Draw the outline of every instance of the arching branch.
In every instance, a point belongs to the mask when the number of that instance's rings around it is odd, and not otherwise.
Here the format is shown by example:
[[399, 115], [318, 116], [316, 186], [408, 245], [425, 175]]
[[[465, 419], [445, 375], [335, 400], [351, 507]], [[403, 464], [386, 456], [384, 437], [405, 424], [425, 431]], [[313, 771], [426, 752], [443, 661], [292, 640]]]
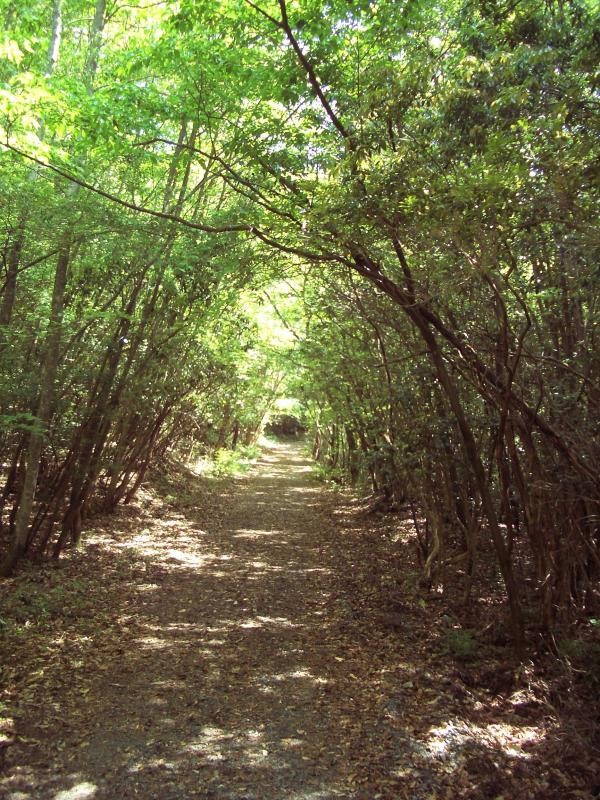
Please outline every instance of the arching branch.
[[243, 223], [221, 226], [212, 226], [191, 221], [179, 216], [149, 208], [132, 203], [99, 188], [76, 176], [54, 165], [44, 161], [6, 142], [1, 142], [2, 146], [23, 158], [53, 172], [61, 177], [110, 201], [133, 211], [180, 224], [193, 229], [208, 233], [250, 232], [252, 225]]

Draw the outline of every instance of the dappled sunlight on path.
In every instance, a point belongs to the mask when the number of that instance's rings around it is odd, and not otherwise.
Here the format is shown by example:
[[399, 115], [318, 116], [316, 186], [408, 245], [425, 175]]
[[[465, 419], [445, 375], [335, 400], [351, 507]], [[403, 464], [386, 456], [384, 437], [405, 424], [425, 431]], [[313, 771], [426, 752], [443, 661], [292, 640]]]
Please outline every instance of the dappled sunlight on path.
[[408, 610], [405, 636], [383, 629], [373, 614], [365, 620], [370, 589], [362, 577], [355, 594], [351, 580], [363, 569], [346, 545], [332, 518], [332, 497], [312, 478], [310, 465], [297, 444], [267, 450], [248, 477], [215, 483], [189, 474], [178, 499], [158, 502], [109, 519], [88, 536], [86, 557], [97, 559], [98, 576], [78, 575], [77, 560], [64, 564], [63, 582], [72, 574], [90, 603], [51, 640], [43, 641], [48, 656], [35, 681], [22, 680], [23, 692], [14, 710], [19, 737], [10, 751], [1, 791], [11, 800], [116, 800], [125, 799], [304, 800], [442, 797], [449, 785], [468, 785], [461, 764], [483, 752], [524, 762], [528, 756], [521, 747], [530, 744], [540, 732], [518, 723], [502, 733], [481, 713], [478, 725], [461, 721], [460, 702], [439, 704], [441, 676], [427, 672]]
[[[310, 465], [297, 446], [280, 446], [265, 453], [249, 477], [223, 486], [211, 518], [193, 504], [174, 511], [108, 543], [113, 558], [125, 558], [136, 575], [119, 610], [116, 642], [98, 642], [94, 675], [87, 669], [74, 680], [79, 706], [58, 734], [63, 739], [53, 756], [53, 765], [40, 763], [17, 767], [7, 786], [12, 798], [70, 797], [116, 798], [123, 797], [315, 798], [341, 796], [334, 765], [341, 755], [332, 741], [327, 759], [318, 764], [316, 746], [324, 746], [329, 723], [321, 712], [321, 698], [329, 686], [326, 645], [321, 643], [330, 569], [324, 565], [318, 531], [330, 525], [327, 505], [310, 474]], [[91, 546], [107, 547], [104, 534], [91, 537]], [[70, 741], [74, 721], [85, 741]], [[117, 643], [120, 649], [118, 662], [111, 661]]]

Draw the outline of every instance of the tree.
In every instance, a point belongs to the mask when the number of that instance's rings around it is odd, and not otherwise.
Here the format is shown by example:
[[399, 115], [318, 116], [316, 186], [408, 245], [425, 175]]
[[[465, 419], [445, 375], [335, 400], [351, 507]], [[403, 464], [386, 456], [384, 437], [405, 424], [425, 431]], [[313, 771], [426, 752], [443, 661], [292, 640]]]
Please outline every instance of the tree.
[[[83, 29], [79, 1], [63, 0], [64, 37], [61, 57], [45, 64], [28, 42], [36, 36], [56, 50], [42, 4], [8, 15], [3, 116], [8, 152], [0, 179], [14, 202], [35, 173], [27, 218], [19, 201], [7, 206], [3, 218], [6, 274], [0, 316], [5, 436], [7, 530], [19, 547], [77, 540], [86, 510], [101, 500], [108, 506], [131, 497], [168, 432], [188, 445], [193, 431], [222, 446], [253, 436], [277, 386], [301, 386], [315, 430], [315, 452], [341, 475], [369, 483], [389, 503], [407, 502], [414, 508], [425, 571], [432, 580], [447, 569], [452, 548], [465, 564], [465, 597], [473, 590], [479, 553], [490, 539], [509, 605], [514, 640], [523, 641], [522, 590], [515, 573], [527, 568], [520, 536], [527, 536], [537, 602], [548, 630], [594, 603], [599, 562], [596, 523], [599, 511], [598, 460], [597, 256], [597, 13], [591, 4], [523, 2], [516, 8], [470, 2], [356, 2], [187, 0], [179, 5], [113, 9], [107, 26], [101, 1]], [[265, 293], [296, 338], [286, 358], [259, 338], [252, 303]], [[65, 389], [47, 408], [36, 404], [36, 388], [46, 380]], [[38, 468], [48, 489], [24, 538], [31, 509]], [[26, 302], [36, 296], [47, 298], [41, 314], [32, 314]], [[289, 296], [272, 290], [283, 278], [292, 286]]]

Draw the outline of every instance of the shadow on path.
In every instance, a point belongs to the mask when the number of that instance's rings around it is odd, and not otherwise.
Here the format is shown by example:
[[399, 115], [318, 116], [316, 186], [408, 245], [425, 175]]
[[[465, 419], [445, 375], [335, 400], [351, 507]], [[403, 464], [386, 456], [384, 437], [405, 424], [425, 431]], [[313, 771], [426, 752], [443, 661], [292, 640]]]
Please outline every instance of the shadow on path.
[[486, 752], [490, 763], [513, 758], [527, 779], [527, 744], [540, 735], [522, 719], [503, 734], [489, 714], [471, 709], [469, 725], [461, 721], [462, 698], [439, 694], [445, 678], [424, 667], [408, 613], [404, 637], [360, 618], [359, 602], [344, 595], [362, 564], [354, 563], [332, 521], [332, 499], [311, 476], [310, 465], [296, 444], [267, 450], [247, 478], [219, 485], [206, 499], [206, 480], [189, 477], [185, 493], [171, 507], [159, 503], [143, 513], [122, 513], [121, 525], [112, 518], [89, 538], [84, 563], [95, 562], [97, 574], [77, 574], [81, 608], [36, 643], [43, 661], [36, 676], [19, 676], [21, 692], [13, 701], [17, 738], [8, 751], [0, 793], [11, 800], [93, 800], [217, 798], [221, 800], [305, 800], [445, 797], [449, 786], [469, 797], [495, 797], [502, 793], [501, 767], [491, 767], [483, 777], [472, 765]]
[[326, 663], [333, 658], [326, 622], [331, 570], [323, 553], [322, 531], [330, 525], [328, 506], [310, 474], [310, 465], [296, 446], [284, 445], [265, 453], [249, 477], [221, 491], [212, 519], [193, 505], [193, 489], [186, 506], [124, 535], [90, 537], [88, 549], [109, 547], [111, 560], [129, 567], [112, 634], [119, 638], [106, 641], [99, 630], [80, 661], [61, 665], [72, 672], [56, 685], [53, 667], [17, 711], [21, 737], [10, 753], [12, 764], [3, 788], [11, 798], [172, 798], [315, 798], [340, 796], [335, 772], [342, 755], [338, 734], [321, 709], [331, 685]]

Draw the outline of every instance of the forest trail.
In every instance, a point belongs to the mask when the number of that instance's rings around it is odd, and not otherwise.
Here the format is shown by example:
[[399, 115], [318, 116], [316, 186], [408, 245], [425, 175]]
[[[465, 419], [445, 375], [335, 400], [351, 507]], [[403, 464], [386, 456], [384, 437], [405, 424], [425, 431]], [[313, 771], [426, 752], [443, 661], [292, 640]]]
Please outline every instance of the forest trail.
[[421, 800], [425, 798], [497, 796], [515, 767], [536, 775], [539, 787], [543, 774], [527, 748], [534, 747], [538, 732], [530, 722], [491, 702], [487, 708], [453, 676], [452, 665], [429, 644], [436, 631], [430, 609], [408, 604], [397, 625], [377, 612], [385, 602], [385, 580], [393, 571], [389, 550], [379, 549], [386, 538], [347, 519], [342, 525], [333, 515], [335, 497], [317, 482], [300, 447], [294, 443], [266, 451], [247, 477], [212, 483], [193, 475], [163, 488], [162, 500], [148, 496], [135, 507], [106, 518], [87, 537], [86, 554], [76, 554], [33, 578], [44, 583], [44, 597], [56, 600], [61, 609], [47, 605], [48, 625], [25, 639], [9, 660], [6, 677], [12, 741], [5, 749], [0, 796], [12, 800], [159, 800], [327, 800], [331, 798]]
[[[364, 677], [355, 673], [351, 664], [356, 637], [341, 634], [335, 608], [338, 558], [331, 539], [331, 499], [311, 474], [311, 468], [298, 445], [282, 445], [265, 453], [250, 475], [225, 486], [208, 521], [192, 480], [190, 493], [161, 517], [114, 535], [105, 590], [108, 608], [94, 607], [73, 612], [88, 619], [82, 631], [76, 620], [56, 640], [61, 657], [51, 658], [34, 684], [22, 695], [16, 724], [17, 740], [10, 749], [3, 792], [13, 799], [54, 798], [58, 800], [137, 798], [169, 800], [192, 798], [279, 800], [354, 797], [352, 764], [362, 757], [365, 744], [363, 730], [378, 709], [360, 707], [367, 695], [351, 691]], [[105, 558], [106, 531], [88, 546]]]

